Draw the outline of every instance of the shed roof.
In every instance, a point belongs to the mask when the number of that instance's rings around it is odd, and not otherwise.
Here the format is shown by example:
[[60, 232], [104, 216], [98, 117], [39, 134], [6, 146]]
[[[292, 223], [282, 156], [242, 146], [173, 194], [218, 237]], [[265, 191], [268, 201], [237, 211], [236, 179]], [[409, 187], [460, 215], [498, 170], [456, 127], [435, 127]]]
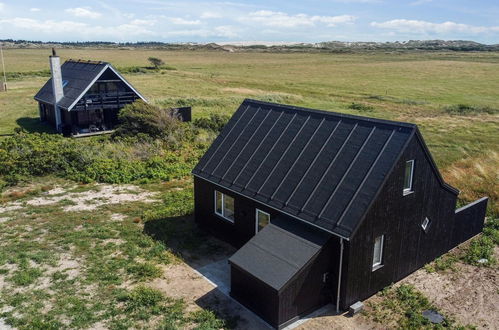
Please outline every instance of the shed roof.
[[[98, 61], [68, 60], [61, 66], [62, 78], [65, 83], [63, 88], [64, 96], [57, 105], [64, 109], [70, 110], [87, 91], [93, 84], [107, 69], [111, 70], [141, 98], [145, 101], [144, 97], [128, 83], [110, 63]], [[50, 104], [54, 103], [52, 87], [52, 78], [50, 78], [35, 96], [35, 100]]]
[[295, 222], [290, 223], [279, 219], [273, 219], [273, 222], [265, 227], [256, 235], [251, 239], [229, 259], [231, 263], [244, 270], [273, 288], [278, 291], [284, 287], [304, 266], [316, 256], [329, 238], [331, 235], [317, 229], [309, 228], [300, 228], [300, 224]]
[[348, 239], [353, 233], [383, 184], [385, 179], [416, 129], [416, 125], [270, 103], [246, 99], [241, 105], [194, 169], [193, 174], [313, 225]]

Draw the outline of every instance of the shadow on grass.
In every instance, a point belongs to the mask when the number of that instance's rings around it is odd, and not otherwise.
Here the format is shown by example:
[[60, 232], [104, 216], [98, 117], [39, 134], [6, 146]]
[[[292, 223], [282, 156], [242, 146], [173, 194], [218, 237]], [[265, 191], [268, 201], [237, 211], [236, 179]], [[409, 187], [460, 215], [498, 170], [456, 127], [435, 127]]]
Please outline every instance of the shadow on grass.
[[235, 249], [229, 245], [213, 237], [198, 227], [195, 222], [193, 214], [192, 215], [178, 216], [149, 221], [144, 224], [144, 233], [156, 240], [161, 242], [176, 255], [180, 257], [189, 265], [195, 269], [198, 269], [210, 263], [227, 257], [235, 252]]
[[49, 123], [43, 122], [41, 122], [39, 118], [33, 117], [21, 117], [16, 120], [16, 122], [21, 128], [27, 132], [32, 133], [55, 133], [55, 130], [51, 127]]

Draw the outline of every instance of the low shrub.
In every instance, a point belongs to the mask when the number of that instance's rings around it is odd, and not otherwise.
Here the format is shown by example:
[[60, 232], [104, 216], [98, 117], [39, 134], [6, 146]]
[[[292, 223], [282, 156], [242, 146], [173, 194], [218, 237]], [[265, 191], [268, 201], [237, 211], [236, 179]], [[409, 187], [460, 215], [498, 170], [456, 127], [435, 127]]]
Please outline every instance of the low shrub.
[[[496, 263], [496, 261], [493, 254], [495, 245], [493, 240], [487, 236], [483, 235], [479, 237], [472, 240], [467, 250], [463, 257], [463, 261], [469, 264], [477, 266], [483, 266], [492, 265]], [[486, 259], [488, 261], [485, 263], [481, 263], [478, 261], [482, 259]]]
[[[205, 149], [207, 145], [190, 142], [179, 142], [176, 146], [169, 140], [156, 139], [151, 142], [145, 142], [132, 138], [126, 138], [116, 141], [105, 138], [80, 140], [64, 138], [60, 135], [20, 133], [10, 137], [0, 140], [0, 188], [26, 180], [32, 176], [54, 175], [82, 182], [126, 183], [137, 182], [143, 183], [165, 181], [182, 178], [189, 175], [191, 170]], [[185, 144], [190, 147], [179, 148]]]
[[226, 115], [216, 114], [218, 113], [212, 113], [208, 118], [204, 117], [195, 119], [193, 122], [194, 126], [198, 128], [209, 130], [215, 132], [220, 132], [230, 119], [230, 116]]
[[444, 111], [452, 115], [466, 115], [487, 114], [495, 114], [499, 113], [499, 109], [492, 108], [487, 106], [483, 106], [463, 104], [455, 104], [457, 105], [452, 105], [444, 107]]
[[131, 312], [137, 311], [141, 309], [148, 308], [156, 308], [160, 306], [160, 303], [164, 298], [163, 294], [159, 291], [142, 285], [134, 288], [130, 291], [126, 293], [119, 297], [120, 301], [124, 302], [126, 311]]
[[143, 262], [145, 263], [137, 263], [133, 264], [128, 267], [127, 268], [127, 272], [132, 275], [136, 277], [137, 279], [142, 280], [154, 278], [159, 277], [161, 274], [161, 269], [154, 265], [154, 264], [147, 262]]
[[356, 110], [362, 112], [370, 112], [374, 110], [374, 107], [366, 104], [361, 103], [357, 103], [353, 102], [347, 107], [350, 109]]
[[208, 310], [198, 310], [190, 314], [190, 320], [198, 325], [193, 329], [200, 330], [225, 329], [227, 327], [224, 320], [218, 318], [216, 314], [212, 311]]

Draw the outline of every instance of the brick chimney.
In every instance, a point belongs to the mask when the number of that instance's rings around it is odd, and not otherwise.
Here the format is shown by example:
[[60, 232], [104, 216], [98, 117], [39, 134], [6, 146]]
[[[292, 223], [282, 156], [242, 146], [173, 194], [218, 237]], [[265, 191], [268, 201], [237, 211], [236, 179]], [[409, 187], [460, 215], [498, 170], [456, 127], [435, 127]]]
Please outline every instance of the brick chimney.
[[52, 86], [54, 101], [54, 106], [56, 126], [57, 131], [61, 133], [61, 114], [60, 109], [58, 106], [59, 101], [63, 98], [64, 94], [63, 88], [62, 73], [60, 63], [60, 57], [56, 53], [55, 49], [52, 47], [52, 54], [50, 57], [50, 65], [52, 81]]

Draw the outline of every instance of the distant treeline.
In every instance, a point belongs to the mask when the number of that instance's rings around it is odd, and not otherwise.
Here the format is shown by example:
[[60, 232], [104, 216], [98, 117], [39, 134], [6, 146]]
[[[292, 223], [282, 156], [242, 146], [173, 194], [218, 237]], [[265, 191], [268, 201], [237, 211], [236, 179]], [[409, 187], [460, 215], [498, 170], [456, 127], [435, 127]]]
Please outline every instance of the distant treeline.
[[62, 42], [52, 41], [46, 42], [31, 40], [22, 40], [4, 39], [0, 40], [5, 48], [35, 48], [48, 47], [71, 48], [91, 47], [114, 48], [126, 47], [129, 48], [148, 48], [178, 50], [203, 50], [226, 51], [230, 52], [241, 51], [306, 52], [346, 52], [369, 51], [479, 51], [499, 51], [499, 44], [492, 45], [482, 44], [474, 41], [458, 40], [412, 40], [401, 42], [349, 42], [333, 41], [314, 43], [297, 43], [277, 45], [252, 44], [244, 45], [221, 45], [214, 43], [170, 43], [153, 41], [141, 42], [120, 42], [98, 41], [68, 42]]

